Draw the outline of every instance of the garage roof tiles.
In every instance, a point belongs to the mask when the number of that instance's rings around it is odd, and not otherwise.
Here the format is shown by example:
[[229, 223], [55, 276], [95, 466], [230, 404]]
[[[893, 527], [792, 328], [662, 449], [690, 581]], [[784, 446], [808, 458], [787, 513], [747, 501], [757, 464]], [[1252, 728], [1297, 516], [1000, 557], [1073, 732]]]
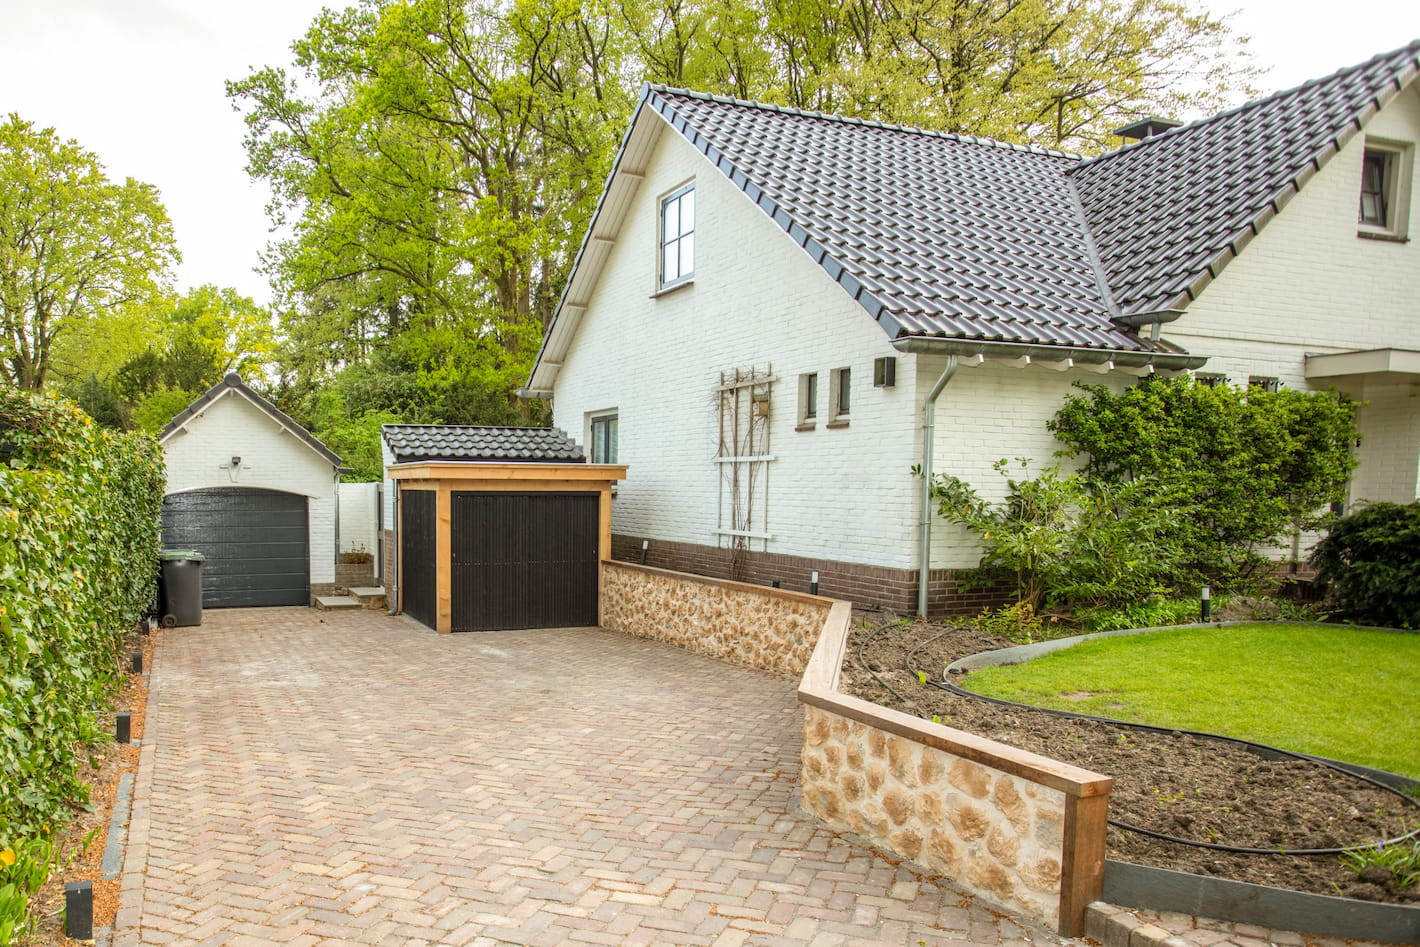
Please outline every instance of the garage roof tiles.
[[538, 462], [547, 463], [584, 463], [583, 450], [563, 431], [553, 428], [529, 428], [484, 426], [391, 424], [382, 426], [383, 437], [397, 463], [431, 461]]

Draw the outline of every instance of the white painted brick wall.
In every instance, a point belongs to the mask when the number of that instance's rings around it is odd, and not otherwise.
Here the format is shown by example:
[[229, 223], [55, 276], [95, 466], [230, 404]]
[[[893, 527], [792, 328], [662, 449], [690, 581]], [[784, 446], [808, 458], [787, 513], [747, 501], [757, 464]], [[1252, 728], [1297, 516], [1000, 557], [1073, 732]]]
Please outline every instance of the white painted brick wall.
[[[1203, 371], [1220, 373], [1243, 385], [1250, 375], [1278, 377], [1284, 385], [1304, 390], [1324, 389], [1341, 380], [1321, 379], [1309, 383], [1304, 376], [1305, 355], [1381, 348], [1420, 349], [1420, 167], [1420, 160], [1412, 166], [1409, 243], [1368, 240], [1357, 237], [1357, 212], [1365, 135], [1397, 141], [1420, 142], [1420, 87], [1413, 86], [1395, 99], [1317, 173], [1188, 309], [1180, 320], [1163, 328], [1165, 337], [1210, 360]], [[1352, 499], [1414, 498], [1416, 458], [1420, 455], [1420, 416], [1414, 409], [1378, 408], [1363, 417], [1362, 467], [1353, 480]], [[1370, 382], [1354, 378], [1343, 387], [1359, 398]]]
[[[590, 415], [612, 409], [619, 411], [619, 461], [631, 467], [613, 505], [615, 531], [673, 541], [714, 545], [718, 498], [716, 465], [717, 415], [714, 391], [721, 371], [771, 365], [778, 378], [770, 415], [772, 463], [767, 476], [768, 524], [770, 552], [904, 568], [917, 567], [919, 493], [910, 468], [920, 460], [922, 402], [945, 360], [899, 355], [881, 328], [768, 218], [678, 135], [664, 134], [556, 382], [554, 423], [587, 444]], [[939, 402], [935, 469], [968, 478], [986, 495], [1000, 496], [1005, 486], [989, 465], [1000, 457], [1030, 456], [1047, 465], [1058, 445], [1044, 426], [1076, 377], [1101, 382], [1104, 376], [1031, 367], [1019, 369], [990, 364], [961, 370]], [[653, 299], [659, 197], [693, 178], [697, 189], [695, 285]], [[980, 553], [967, 535], [939, 520], [934, 527], [934, 567], [973, 566]], [[830, 372], [845, 365], [853, 371], [852, 415], [848, 429], [826, 429]], [[814, 431], [797, 433], [798, 375], [819, 372], [820, 419]], [[897, 387], [877, 390], [871, 386], [874, 357], [897, 356]]]
[[[230, 390], [164, 442], [168, 494], [213, 487], [245, 487], [277, 490], [308, 496], [311, 583], [334, 582], [335, 553], [336, 478], [333, 465], [243, 397]], [[232, 456], [243, 458], [235, 472], [229, 467]]]

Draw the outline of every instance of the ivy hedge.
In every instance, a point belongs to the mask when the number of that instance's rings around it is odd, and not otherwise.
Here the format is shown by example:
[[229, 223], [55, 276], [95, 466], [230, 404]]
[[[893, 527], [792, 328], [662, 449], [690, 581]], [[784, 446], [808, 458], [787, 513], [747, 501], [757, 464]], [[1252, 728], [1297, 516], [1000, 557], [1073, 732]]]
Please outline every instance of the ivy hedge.
[[159, 447], [152, 436], [104, 430], [68, 401], [0, 388], [0, 681], [0, 850], [13, 851], [50, 835], [73, 805], [87, 800], [87, 789], [78, 776], [87, 748], [108, 737], [101, 719], [123, 679], [119, 658], [127, 634], [151, 604], [157, 565], [158, 527], [164, 488], [164, 471]]

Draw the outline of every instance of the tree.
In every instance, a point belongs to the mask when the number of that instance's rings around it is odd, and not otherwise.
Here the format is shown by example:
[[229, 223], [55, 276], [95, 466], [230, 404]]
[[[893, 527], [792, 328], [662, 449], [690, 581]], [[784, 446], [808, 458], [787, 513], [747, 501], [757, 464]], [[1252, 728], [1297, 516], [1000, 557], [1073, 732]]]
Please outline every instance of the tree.
[[20, 389], [40, 390], [50, 377], [55, 342], [134, 301], [158, 292], [178, 257], [172, 227], [153, 187], [131, 179], [120, 185], [107, 180], [97, 158], [74, 142], [61, 140], [53, 129], [40, 129], [12, 114], [0, 128], [0, 333], [0, 379]]
[[495, 423], [506, 416], [532, 421], [543, 415], [513, 398], [553, 311], [643, 79], [857, 116], [1055, 146], [1097, 149], [1113, 126], [1146, 112], [1217, 106], [1249, 73], [1227, 55], [1232, 40], [1225, 25], [1172, 0], [590, 0], [365, 0], [347, 10], [323, 12], [294, 46], [294, 69], [264, 68], [228, 85], [228, 93], [246, 114], [249, 171], [272, 187], [271, 213], [292, 235], [271, 247], [267, 264], [283, 301], [283, 371], [292, 414], [314, 413], [316, 394], [351, 365], [399, 365], [423, 386], [418, 412], [435, 420]]
[[1352, 401], [1337, 393], [1201, 385], [1186, 376], [1170, 379], [1153, 376], [1119, 394], [1103, 386], [1081, 385], [1082, 393], [1070, 396], [1048, 426], [1066, 446], [1062, 454], [1084, 457], [1084, 476], [1100, 487], [1117, 487], [1143, 478], [1161, 485], [1170, 499], [1169, 542], [1176, 543], [1193, 582], [1227, 586], [1243, 582], [1268, 561], [1265, 551], [1290, 534], [1316, 528], [1326, 522], [1326, 505], [1343, 499], [1349, 476], [1356, 464], [1352, 449], [1359, 436]]

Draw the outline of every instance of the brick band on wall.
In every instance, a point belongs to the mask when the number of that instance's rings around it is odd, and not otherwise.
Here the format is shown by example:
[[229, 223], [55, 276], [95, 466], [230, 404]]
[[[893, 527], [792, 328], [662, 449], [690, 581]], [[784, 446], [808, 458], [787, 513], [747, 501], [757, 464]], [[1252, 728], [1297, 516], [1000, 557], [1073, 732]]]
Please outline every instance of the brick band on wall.
[[[778, 580], [784, 590], [808, 592], [812, 571], [820, 572], [819, 595], [904, 614], [916, 612], [918, 572], [912, 570], [744, 550], [734, 557], [730, 549], [696, 544], [649, 540], [647, 566], [764, 586]], [[970, 570], [941, 569], [930, 572], [928, 614], [975, 614], [986, 608], [1000, 606], [1011, 598], [1011, 589], [1004, 585], [967, 590], [962, 586]], [[616, 534], [612, 538], [612, 559], [624, 562], [640, 562], [643, 538]]]

